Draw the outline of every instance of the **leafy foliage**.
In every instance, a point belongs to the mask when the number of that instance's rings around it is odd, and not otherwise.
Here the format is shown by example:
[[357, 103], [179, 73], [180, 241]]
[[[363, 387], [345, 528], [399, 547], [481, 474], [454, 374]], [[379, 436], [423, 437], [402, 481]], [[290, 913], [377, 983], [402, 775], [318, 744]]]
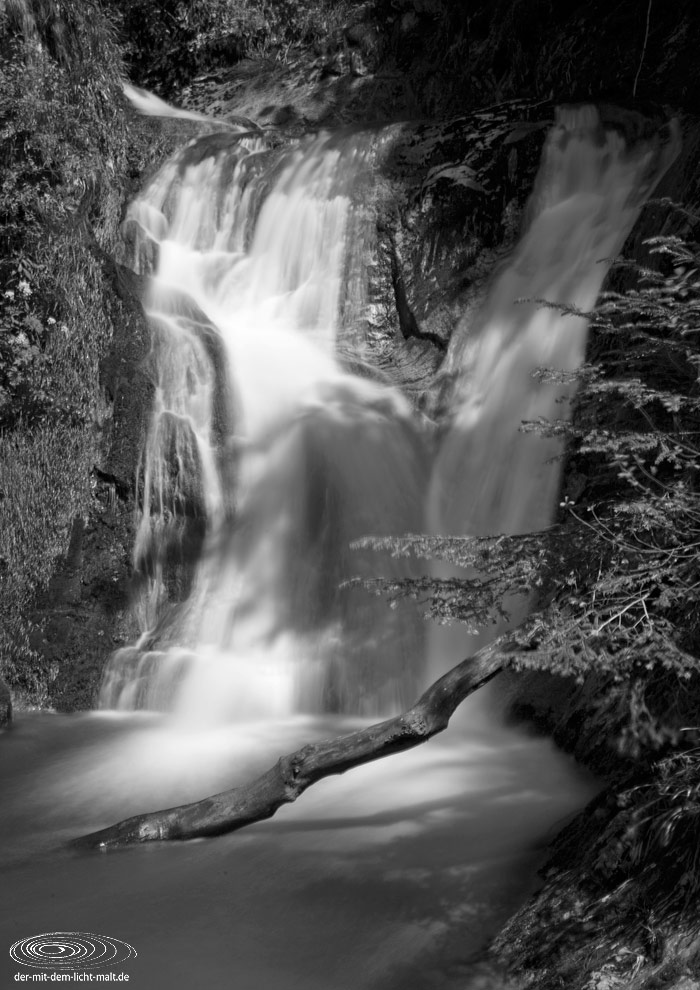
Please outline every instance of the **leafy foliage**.
[[[700, 750], [690, 749], [667, 757], [654, 766], [652, 775], [645, 782], [626, 789], [618, 800], [620, 811], [601, 835], [591, 852], [592, 868], [623, 882], [631, 876], [646, 889], [646, 899], [667, 913], [695, 900], [700, 889], [699, 857], [700, 821], [700, 785], [697, 772]], [[659, 862], [663, 864], [662, 872], [658, 868]]]
[[292, 46], [316, 43], [329, 35], [342, 18], [347, 3], [334, 3], [330, 0], [157, 0], [130, 0], [122, 4], [110, 0], [110, 7], [124, 42], [127, 62], [132, 77], [140, 83], [166, 93], [190, 80], [198, 73], [250, 56], [284, 58]]
[[372, 593], [389, 595], [391, 604], [406, 598], [419, 601], [426, 606], [425, 617], [446, 624], [456, 620], [466, 624], [470, 633], [509, 618], [506, 602], [509, 596], [530, 597], [533, 588], [542, 585], [542, 574], [556, 563], [551, 558], [552, 546], [545, 546], [539, 533], [519, 537], [506, 536], [475, 538], [435, 537], [412, 535], [401, 538], [367, 538], [354, 542], [353, 548], [389, 551], [395, 558], [412, 556], [423, 559], [435, 559], [469, 570], [470, 576], [442, 578], [427, 577], [390, 581], [383, 578], [357, 580], [349, 583], [359, 584]]
[[[92, 370], [90, 338], [76, 318], [88, 303], [85, 264], [89, 264], [89, 244], [81, 244], [87, 236], [108, 247], [117, 228], [123, 190], [117, 178], [127, 169], [127, 124], [120, 109], [119, 78], [121, 64], [111, 28], [96, 4], [65, 3], [61, 8], [45, 0], [10, 5], [0, 23], [0, 42], [8, 56], [0, 69], [0, 157], [5, 177], [0, 194], [0, 358], [0, 422], [5, 428], [20, 420], [31, 422], [59, 411], [86, 419], [92, 415], [91, 398], [85, 394], [87, 372]], [[97, 317], [94, 332], [106, 331], [104, 318]], [[82, 336], [81, 347], [75, 347], [75, 337]]]

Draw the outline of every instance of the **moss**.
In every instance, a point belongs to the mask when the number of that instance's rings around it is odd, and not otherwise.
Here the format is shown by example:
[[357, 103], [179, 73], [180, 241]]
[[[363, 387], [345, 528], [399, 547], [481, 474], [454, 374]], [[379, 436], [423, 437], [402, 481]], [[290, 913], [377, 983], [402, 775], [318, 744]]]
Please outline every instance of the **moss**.
[[47, 696], [49, 674], [30, 645], [31, 629], [27, 616], [37, 590], [46, 586], [56, 562], [64, 552], [73, 520], [82, 511], [89, 498], [89, 472], [94, 459], [94, 441], [82, 428], [53, 423], [44, 423], [31, 428], [18, 428], [0, 439], [0, 484], [2, 491], [0, 515], [0, 555], [2, 586], [0, 598], [0, 675], [21, 687], [39, 703]]
[[75, 519], [89, 519], [94, 513], [93, 467], [103, 461], [110, 438], [112, 397], [103, 389], [101, 370], [106, 355], [130, 318], [117, 288], [110, 254], [116, 244], [123, 206], [137, 177], [172, 148], [172, 137], [147, 122], [133, 120], [120, 90], [125, 68], [112, 25], [97, 0], [16, 0], [0, 10], [0, 95], [2, 188], [0, 192], [0, 622], [0, 675], [8, 680], [20, 705], [47, 705], [60, 669], [59, 657], [43, 649], [43, 636], [36, 623], [37, 600], [51, 588], [51, 578], [69, 550], [69, 538]]

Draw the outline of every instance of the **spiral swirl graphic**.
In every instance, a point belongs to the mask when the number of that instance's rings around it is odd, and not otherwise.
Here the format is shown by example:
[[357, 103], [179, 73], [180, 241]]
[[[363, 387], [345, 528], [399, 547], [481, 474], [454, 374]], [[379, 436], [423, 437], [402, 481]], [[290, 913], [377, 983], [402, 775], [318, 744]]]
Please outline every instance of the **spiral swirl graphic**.
[[15, 942], [9, 950], [11, 958], [20, 965], [53, 969], [74, 970], [99, 966], [117, 965], [138, 954], [130, 944], [119, 939], [83, 932], [51, 932], [28, 937]]

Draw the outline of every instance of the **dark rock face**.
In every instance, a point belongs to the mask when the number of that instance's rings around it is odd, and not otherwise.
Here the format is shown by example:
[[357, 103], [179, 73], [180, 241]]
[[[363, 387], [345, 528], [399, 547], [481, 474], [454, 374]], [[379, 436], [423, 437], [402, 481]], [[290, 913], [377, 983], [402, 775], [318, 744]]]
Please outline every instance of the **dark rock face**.
[[211, 72], [187, 86], [183, 96], [190, 107], [218, 114], [230, 112], [231, 106], [265, 124], [293, 131], [341, 126], [360, 121], [373, 124], [428, 117], [442, 119], [476, 107], [524, 97], [564, 102], [612, 100], [623, 103], [637, 100], [667, 102], [696, 113], [699, 109], [700, 75], [696, 52], [700, 13], [694, 0], [680, 0], [674, 5], [623, 0], [613, 5], [597, 0], [558, 5], [550, 0], [501, 0], [466, 4], [460, 0], [378, 0], [348, 4], [344, 24], [316, 43], [310, 51], [291, 50], [283, 60], [245, 59]]
[[370, 269], [370, 321], [386, 345], [378, 356], [379, 366], [413, 398], [417, 406], [434, 419], [440, 415], [440, 381], [450, 370], [444, 359], [457, 322], [479, 306], [489, 278], [517, 240], [524, 206], [531, 190], [545, 133], [553, 118], [553, 106], [532, 105], [524, 101], [515, 101], [483, 111], [474, 111], [443, 122], [401, 125], [388, 129], [380, 155], [376, 261]]
[[9, 688], [5, 682], [0, 679], [0, 730], [8, 727], [12, 720], [12, 700]]
[[150, 348], [150, 336], [139, 302], [143, 280], [104, 255], [101, 259], [113, 294], [105, 301], [119, 313], [114, 322], [116, 332], [101, 365], [102, 388], [105, 398], [105, 417], [100, 425], [102, 456], [93, 469], [92, 485], [93, 495], [88, 517], [74, 519], [68, 550], [35, 604], [30, 643], [46, 673], [49, 706], [68, 711], [93, 707], [104, 664], [114, 648], [138, 634], [128, 608], [132, 578], [131, 553], [136, 496], [136, 479], [143, 428], [150, 410], [152, 387], [144, 367]]
[[30, 645], [38, 652], [49, 672], [49, 704], [63, 711], [82, 710], [94, 705], [104, 663], [112, 651], [137, 633], [128, 612], [131, 577], [130, 546], [133, 540], [132, 524], [133, 500], [124, 501], [120, 498], [114, 481], [96, 478], [92, 510], [87, 520], [77, 519], [74, 524], [69, 552], [53, 576], [48, 589], [40, 598], [33, 616], [35, 626]]

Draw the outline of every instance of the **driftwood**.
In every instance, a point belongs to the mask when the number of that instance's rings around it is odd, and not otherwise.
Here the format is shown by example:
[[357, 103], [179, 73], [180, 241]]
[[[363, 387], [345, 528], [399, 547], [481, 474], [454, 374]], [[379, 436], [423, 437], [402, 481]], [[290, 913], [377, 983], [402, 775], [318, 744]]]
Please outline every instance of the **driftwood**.
[[134, 816], [107, 828], [77, 839], [75, 845], [105, 851], [133, 843], [171, 839], [181, 840], [227, 833], [272, 816], [281, 805], [292, 802], [310, 786], [324, 777], [342, 773], [352, 768], [419, 745], [446, 728], [454, 711], [465, 698], [497, 675], [508, 664], [508, 656], [514, 649], [503, 636], [456, 666], [431, 685], [412, 708], [402, 714], [342, 737], [308, 745], [291, 754], [281, 757], [275, 765], [255, 780], [196, 802], [164, 810]]

